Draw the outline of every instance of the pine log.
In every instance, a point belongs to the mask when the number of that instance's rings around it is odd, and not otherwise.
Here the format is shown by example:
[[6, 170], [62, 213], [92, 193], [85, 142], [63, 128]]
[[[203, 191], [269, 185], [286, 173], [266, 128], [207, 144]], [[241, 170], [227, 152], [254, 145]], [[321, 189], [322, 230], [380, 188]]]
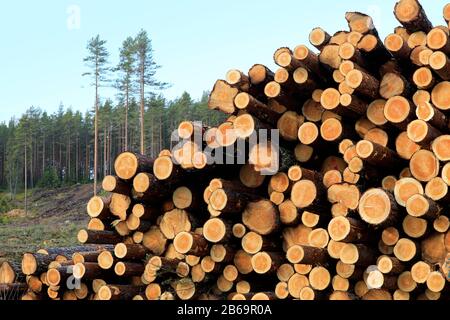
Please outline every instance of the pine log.
[[103, 179], [102, 186], [102, 187], [105, 191], [113, 193], [117, 193], [125, 195], [130, 195], [130, 187], [126, 182], [122, 180], [118, 177], [109, 175], [111, 176], [107, 176]]
[[417, 245], [411, 240], [406, 238], [401, 238], [396, 244], [394, 248], [394, 255], [401, 261], [406, 262], [410, 261], [418, 255], [419, 253]]
[[126, 180], [130, 180], [134, 178], [138, 173], [143, 172], [151, 172], [153, 167], [154, 160], [139, 154], [126, 152], [119, 155], [116, 159], [114, 165], [115, 171], [119, 178]]
[[111, 203], [111, 198], [107, 198], [95, 196], [96, 197], [91, 198], [88, 203], [87, 206], [87, 211], [88, 215], [92, 218], [104, 219], [108, 218], [110, 214], [109, 207]]
[[282, 263], [282, 257], [280, 254], [273, 252], [260, 252], [251, 257], [251, 262], [253, 270], [258, 274], [267, 274], [274, 273]]
[[310, 246], [294, 245], [287, 250], [286, 256], [289, 262], [295, 264], [299, 264], [299, 263], [303, 264], [314, 265], [321, 265], [326, 263], [328, 259], [328, 254], [326, 249], [318, 248]]
[[237, 109], [244, 110], [246, 111], [260, 120], [273, 126], [275, 126], [277, 122], [281, 115], [269, 108], [269, 107], [247, 93], [241, 91], [235, 98], [234, 103]]
[[394, 11], [396, 17], [403, 26], [410, 32], [415, 32], [421, 30], [425, 32], [429, 32], [432, 28], [432, 24], [428, 19], [420, 3], [416, 0], [400, 0], [396, 5]]
[[258, 86], [264, 88], [265, 85], [270, 82], [274, 80], [274, 73], [271, 71], [265, 66], [260, 64], [255, 64], [257, 65], [252, 66], [249, 71], [248, 74], [252, 85], [254, 86]]
[[119, 242], [122, 238], [121, 236], [111, 231], [100, 231], [84, 230], [80, 230], [77, 237], [79, 242], [85, 244], [115, 244]]
[[246, 227], [253, 231], [257, 232], [262, 235], [267, 235], [272, 233], [276, 231], [280, 226], [279, 215], [277, 208], [269, 201], [265, 200], [254, 202], [250, 202], [247, 206], [242, 214], [242, 220]]
[[174, 239], [174, 244], [175, 248], [179, 253], [184, 254], [198, 255], [200, 256], [205, 254], [209, 251], [207, 240], [201, 235], [193, 233], [184, 232], [180, 232]]
[[144, 292], [146, 287], [142, 286], [121, 285], [106, 285], [101, 287], [97, 295], [99, 300], [130, 300], [135, 296]]
[[441, 82], [434, 87], [431, 94], [432, 102], [432, 104], [436, 107], [441, 110], [448, 110], [450, 109], [449, 96], [450, 82], [444, 81], [445, 82]]
[[315, 28], [310, 32], [309, 39], [310, 43], [319, 50], [321, 51], [329, 42], [331, 38], [331, 37], [328, 33], [321, 28]]
[[405, 160], [410, 160], [412, 157], [421, 147], [410, 139], [409, 138], [406, 131], [404, 131], [398, 135], [396, 140], [395, 143], [396, 151], [400, 158], [404, 159]]
[[328, 226], [328, 232], [330, 236], [334, 241], [343, 242], [355, 242], [359, 243], [367, 241], [369, 234], [364, 224], [357, 220], [352, 218], [340, 217], [334, 217], [330, 222]]
[[407, 128], [407, 124], [413, 120], [413, 111], [412, 104], [409, 100], [404, 97], [400, 96], [394, 96], [387, 101], [385, 106], [384, 113], [386, 119], [399, 129], [404, 130]]
[[393, 196], [389, 193], [381, 189], [370, 189], [363, 194], [360, 200], [358, 210], [361, 217], [364, 221], [370, 224], [375, 225], [381, 226], [385, 227], [390, 226], [397, 221], [398, 217], [398, 207]]
[[377, 35], [378, 33], [374, 25], [373, 20], [371, 17], [365, 14], [358, 12], [347, 12], [345, 15], [345, 19], [347, 20], [349, 27], [352, 32], [356, 32], [360, 33], [364, 35], [368, 34]]
[[12, 284], [16, 282], [20, 282], [21, 279], [22, 281], [23, 276], [22, 272], [21, 267], [19, 264], [12, 262], [5, 261], [2, 263], [0, 263], [0, 284]]
[[398, 60], [403, 62], [404, 61], [409, 61], [410, 56], [411, 52], [411, 48], [408, 46], [407, 41], [399, 35], [394, 33], [387, 36], [384, 42], [385, 46], [390, 53]]
[[229, 85], [226, 81], [222, 80], [218, 80], [214, 86], [209, 98], [208, 105], [209, 109], [217, 109], [225, 113], [230, 114], [234, 113], [235, 109], [234, 102], [235, 97], [239, 92], [239, 90]]
[[439, 161], [434, 154], [434, 153], [427, 150], [418, 150], [412, 157], [410, 161], [410, 166], [411, 174], [418, 180], [423, 182], [427, 182], [434, 178], [438, 176], [440, 167], [439, 165]]

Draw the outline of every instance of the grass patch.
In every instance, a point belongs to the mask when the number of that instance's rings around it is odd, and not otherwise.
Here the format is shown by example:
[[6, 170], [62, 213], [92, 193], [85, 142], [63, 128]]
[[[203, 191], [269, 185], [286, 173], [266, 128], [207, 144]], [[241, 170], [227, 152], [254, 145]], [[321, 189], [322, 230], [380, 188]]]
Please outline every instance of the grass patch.
[[81, 225], [70, 222], [65, 224], [51, 224], [47, 223], [43, 224], [33, 224], [26, 226], [0, 226], [0, 239], [1, 247], [0, 249], [5, 257], [15, 260], [19, 260], [24, 252], [35, 251], [41, 248], [57, 247], [61, 247], [77, 245], [76, 235], [81, 226]]
[[0, 215], [0, 225], [10, 224], [11, 222], [11, 218], [7, 217], [6, 215], [2, 215], [1, 217]]

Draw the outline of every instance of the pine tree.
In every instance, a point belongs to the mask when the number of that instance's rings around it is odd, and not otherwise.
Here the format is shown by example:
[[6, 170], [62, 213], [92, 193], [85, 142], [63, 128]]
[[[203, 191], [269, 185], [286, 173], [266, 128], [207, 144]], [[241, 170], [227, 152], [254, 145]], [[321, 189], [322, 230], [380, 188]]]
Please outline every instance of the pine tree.
[[136, 48], [135, 41], [132, 37], [128, 37], [123, 43], [120, 52], [120, 60], [118, 65], [115, 70], [119, 73], [118, 78], [116, 81], [115, 86], [119, 91], [119, 95], [124, 104], [124, 110], [125, 108], [124, 116], [124, 134], [123, 151], [128, 150], [129, 146], [128, 137], [129, 120], [128, 122], [129, 110], [130, 98], [135, 92], [135, 83], [133, 80], [133, 76], [135, 72], [136, 54]]
[[84, 61], [91, 71], [83, 75], [89, 75], [93, 80], [91, 85], [95, 86], [95, 106], [94, 129], [94, 194], [97, 194], [97, 185], [98, 153], [98, 119], [99, 97], [99, 88], [107, 79], [106, 77], [109, 70], [107, 66], [109, 54], [106, 48], [106, 40], [101, 40], [99, 35], [98, 35], [89, 41], [87, 46], [88, 54]]
[[144, 126], [144, 119], [145, 107], [146, 91], [147, 87], [150, 91], [148, 93], [152, 94], [154, 89], [160, 90], [168, 87], [167, 83], [157, 81], [155, 77], [157, 71], [160, 67], [154, 60], [151, 40], [145, 30], [141, 30], [135, 38], [135, 44], [137, 60], [137, 64], [136, 73], [138, 80], [140, 91], [140, 152], [145, 155]]

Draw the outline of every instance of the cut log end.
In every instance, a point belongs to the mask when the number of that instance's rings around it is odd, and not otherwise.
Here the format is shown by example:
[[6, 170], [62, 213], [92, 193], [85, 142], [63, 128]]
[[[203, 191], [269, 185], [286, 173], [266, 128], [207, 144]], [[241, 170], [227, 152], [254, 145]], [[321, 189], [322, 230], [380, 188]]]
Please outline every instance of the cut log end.
[[114, 176], [107, 176], [103, 179], [102, 183], [102, 187], [105, 191], [109, 192], [113, 192], [116, 188], [117, 184], [117, 180], [116, 179]]
[[426, 282], [432, 270], [430, 265], [427, 263], [423, 261], [419, 261], [412, 266], [411, 271], [411, 275], [414, 281], [422, 284]]
[[430, 203], [423, 195], [419, 194], [414, 194], [416, 195], [413, 195], [408, 199], [406, 203], [406, 207], [408, 214], [414, 217], [421, 217], [428, 213], [428, 212], [430, 208]]
[[275, 98], [279, 96], [281, 91], [281, 87], [280, 84], [274, 81], [269, 83], [265, 86], [264, 92], [267, 97], [271, 98]]
[[104, 251], [100, 253], [97, 259], [98, 264], [102, 269], [107, 270], [111, 268], [114, 264], [114, 258], [111, 252], [107, 251]]
[[332, 110], [338, 107], [340, 100], [341, 95], [339, 91], [333, 88], [330, 88], [323, 91], [321, 98], [321, 106], [327, 110]]
[[319, 130], [316, 124], [315, 124], [311, 122], [306, 122], [300, 126], [298, 130], [298, 137], [301, 143], [305, 145], [309, 145], [316, 141], [318, 141], [317, 140], [319, 136]]
[[408, 124], [407, 130], [408, 138], [412, 140], [413, 142], [418, 143], [422, 143], [429, 136], [430, 132], [430, 127], [427, 122], [426, 122], [422, 120], [414, 120]]
[[433, 292], [439, 292], [443, 291], [446, 284], [446, 280], [440, 271], [434, 271], [429, 274], [429, 275], [426, 281], [426, 284], [429, 290]]
[[421, 67], [414, 72], [413, 76], [413, 80], [417, 87], [422, 89], [426, 89], [430, 88], [433, 84], [434, 79], [432, 73], [430, 69], [425, 67]]
[[328, 39], [329, 41], [330, 37], [323, 29], [319, 28], [316, 28], [311, 31], [309, 36], [309, 40], [312, 45], [316, 47], [321, 47], [326, 44], [326, 43]]
[[214, 191], [209, 200], [211, 205], [214, 209], [219, 211], [223, 210], [226, 206], [228, 201], [228, 198], [224, 190], [223, 189], [219, 189], [215, 191]]
[[255, 64], [249, 71], [249, 76], [250, 80], [253, 85], [259, 85], [264, 82], [268, 79], [269, 71], [266, 66], [259, 64]]
[[87, 205], [87, 211], [88, 215], [92, 218], [96, 218], [102, 215], [105, 210], [105, 200], [102, 198], [97, 196], [93, 196], [89, 201]]
[[241, 71], [234, 69], [233, 70], [229, 70], [226, 75], [226, 81], [231, 85], [236, 85], [242, 82], [243, 81], [243, 77], [245, 77]]
[[450, 82], [446, 81], [438, 83], [434, 88], [433, 88], [431, 96], [434, 107], [435, 105], [438, 109], [445, 110], [449, 110], [450, 108]]
[[355, 245], [351, 244], [345, 244], [341, 250], [340, 253], [340, 259], [343, 263], [350, 264], [354, 264], [358, 261], [359, 257], [359, 254], [358, 249]]
[[394, 255], [401, 261], [407, 262], [408, 261], [412, 260], [415, 256], [417, 252], [417, 250], [416, 246], [414, 242], [408, 239], [404, 238], [401, 238], [396, 244], [394, 248]]
[[330, 222], [328, 226], [328, 234], [329, 232], [331, 238], [335, 241], [341, 241], [345, 239], [348, 235], [350, 232], [351, 228], [349, 220], [344, 217], [334, 217]]
[[77, 235], [77, 238], [80, 243], [82, 243], [82, 244], [87, 242], [88, 240], [88, 232], [85, 230], [80, 230]]
[[395, 8], [396, 17], [398, 18], [400, 22], [409, 22], [416, 18], [419, 15], [421, 7], [420, 6], [416, 0], [402, 0], [397, 3], [397, 4]]
[[208, 220], [203, 227], [203, 234], [205, 238], [209, 241], [213, 243], [217, 243], [221, 241], [225, 238], [226, 234], [227, 231], [226, 226], [223, 221], [217, 218], [213, 218]]
[[329, 271], [326, 268], [322, 267], [316, 267], [311, 270], [309, 277], [310, 286], [315, 289], [321, 291], [325, 290], [330, 284], [331, 280], [331, 276]]
[[386, 103], [384, 111], [385, 118], [389, 121], [393, 123], [400, 123], [406, 120], [409, 115], [411, 111], [411, 107], [409, 101], [405, 98], [401, 96], [396, 96], [389, 99]]
[[170, 157], [160, 157], [155, 160], [154, 167], [154, 176], [160, 180], [164, 180], [168, 179], [171, 175], [173, 170], [174, 165]]
[[122, 179], [125, 180], [129, 180], [133, 178], [136, 174], [138, 169], [139, 163], [139, 162], [135, 154], [129, 152], [125, 152], [125, 153], [120, 154], [116, 159], [114, 166], [116, 174]]
[[383, 222], [387, 219], [391, 212], [391, 200], [384, 190], [380, 189], [372, 189], [364, 193], [360, 200], [359, 207], [359, 213], [362, 219], [368, 223], [375, 225], [377, 225]]
[[180, 123], [178, 127], [178, 136], [182, 139], [187, 139], [191, 138], [194, 133], [194, 126], [192, 122], [190, 121], [184, 121]]
[[238, 224], [234, 224], [232, 228], [232, 232], [235, 238], [241, 239], [246, 233], [246, 229], [245, 225], [244, 225], [240, 223], [236, 223]]
[[384, 229], [382, 232], [382, 239], [383, 243], [389, 246], [393, 246], [398, 242], [399, 238], [399, 232], [396, 228], [392, 227], [391, 227]]
[[250, 102], [250, 96], [248, 93], [242, 92], [236, 96], [236, 97], [234, 101], [235, 104], [238, 109], [246, 109]]
[[317, 189], [315, 185], [312, 181], [308, 180], [302, 180], [294, 184], [292, 188], [291, 195], [291, 199], [294, 204], [297, 208], [306, 208], [313, 203], [317, 196]]
[[343, 132], [343, 128], [342, 124], [339, 120], [334, 118], [330, 118], [323, 122], [321, 126], [320, 131], [322, 138], [326, 141], [335, 141], [341, 136]]
[[172, 199], [175, 205], [178, 209], [186, 209], [190, 207], [192, 203], [193, 199], [193, 195], [190, 189], [186, 187], [179, 187], [174, 191]]
[[445, 31], [440, 28], [435, 28], [429, 32], [427, 36], [427, 45], [430, 49], [435, 50], [439, 50], [446, 46], [448, 41], [448, 33], [444, 32]]
[[439, 165], [439, 161], [436, 157], [433, 152], [426, 150], [420, 150], [415, 153], [412, 157], [410, 161], [410, 166], [411, 174], [418, 180], [423, 182], [427, 182], [434, 178], [438, 176], [440, 167]]
[[450, 161], [450, 135], [441, 135], [434, 140], [432, 144], [432, 148], [433, 152], [437, 158], [441, 161]]
[[251, 261], [253, 269], [256, 273], [260, 274], [264, 274], [268, 272], [271, 269], [272, 265], [272, 259], [270, 255], [265, 252], [259, 252], [252, 257]]

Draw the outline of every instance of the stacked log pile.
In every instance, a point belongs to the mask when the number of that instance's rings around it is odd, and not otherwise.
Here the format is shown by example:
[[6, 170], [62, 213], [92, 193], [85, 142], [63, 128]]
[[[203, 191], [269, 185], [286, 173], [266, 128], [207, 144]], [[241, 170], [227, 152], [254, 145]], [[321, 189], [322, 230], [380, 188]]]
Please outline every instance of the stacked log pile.
[[[444, 8], [445, 26], [433, 26], [417, 0], [400, 0], [395, 7], [395, 15], [401, 25], [382, 41], [370, 16], [356, 12], [346, 13], [349, 30], [330, 34], [318, 27], [310, 32], [310, 42], [318, 53], [304, 45], [276, 50], [274, 60], [280, 69], [273, 71], [261, 64], [254, 65], [247, 74], [237, 70], [228, 71], [225, 80], [217, 80], [210, 96], [209, 107], [228, 114], [228, 120], [217, 127], [209, 128], [187, 121], [179, 125], [178, 136], [181, 141], [173, 151], [165, 150], [155, 159], [128, 152], [121, 154], [115, 162], [115, 176], [105, 177], [103, 187], [111, 196], [92, 198], [86, 207], [91, 222], [77, 235], [82, 247], [49, 250], [24, 254], [20, 271], [25, 275], [27, 287], [14, 284], [26, 292], [21, 299], [173, 300], [206, 299], [256, 300], [264, 299], [330, 300], [433, 300], [449, 298], [449, 258], [450, 112], [450, 4]], [[258, 138], [252, 143], [253, 134], [262, 129], [279, 129], [279, 142], [269, 133], [269, 142]], [[234, 160], [233, 164], [210, 163], [211, 155]], [[9, 265], [0, 270], [0, 280], [9, 275], [18, 267]], [[70, 289], [69, 281], [79, 285]], [[16, 282], [10, 275], [9, 283]]]

